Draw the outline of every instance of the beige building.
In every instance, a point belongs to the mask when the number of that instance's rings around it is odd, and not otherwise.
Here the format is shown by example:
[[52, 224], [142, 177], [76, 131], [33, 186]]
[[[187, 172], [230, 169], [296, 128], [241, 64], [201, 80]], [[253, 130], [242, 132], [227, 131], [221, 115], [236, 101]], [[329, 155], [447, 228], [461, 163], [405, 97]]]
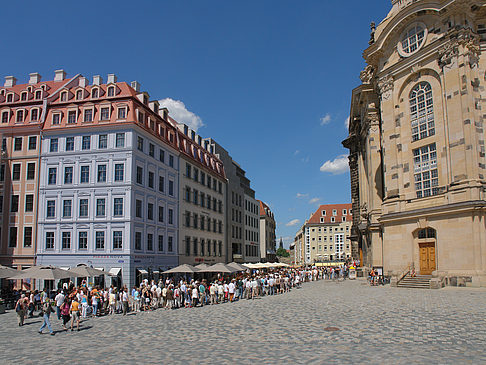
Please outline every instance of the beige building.
[[336, 204], [332, 205], [321, 205], [310, 217], [303, 225], [296, 234], [294, 241], [292, 253], [295, 263], [299, 265], [307, 265], [319, 263], [331, 264], [332, 263], [341, 263], [352, 257], [352, 250], [350, 237], [352, 222], [352, 211], [351, 204]]
[[354, 219], [352, 239], [358, 243], [365, 266], [383, 267], [385, 273], [398, 277], [413, 265], [417, 273], [433, 275], [432, 283], [438, 286], [452, 284], [460, 280], [473, 285], [486, 285], [485, 176], [486, 172], [484, 118], [486, 94], [485, 85], [486, 55], [486, 1], [465, 0], [393, 0], [390, 14], [375, 28], [372, 23], [371, 39], [364, 55], [367, 65], [360, 75], [362, 85], [353, 90], [350, 117], [349, 136], [343, 143], [350, 151], [351, 184]]
[[[263, 262], [274, 262], [277, 260], [276, 253], [276, 223], [274, 218], [274, 214], [268, 205], [262, 201], [258, 200], [259, 204], [259, 239], [260, 243], [259, 247], [260, 251], [260, 257]], [[255, 245], [254, 250], [259, 248]], [[256, 257], [259, 254], [255, 254]]]

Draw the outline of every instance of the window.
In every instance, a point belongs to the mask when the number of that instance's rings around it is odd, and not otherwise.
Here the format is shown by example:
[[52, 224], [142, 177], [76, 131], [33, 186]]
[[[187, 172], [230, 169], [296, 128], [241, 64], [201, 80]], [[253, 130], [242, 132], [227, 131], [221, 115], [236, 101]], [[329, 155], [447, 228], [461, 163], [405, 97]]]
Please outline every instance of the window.
[[93, 109], [85, 109], [84, 112], [84, 122], [92, 122], [93, 118]]
[[147, 208], [147, 219], [149, 220], [153, 220], [154, 207], [152, 203], [148, 203]]
[[144, 141], [142, 137], [137, 137], [137, 148], [138, 150], [143, 152], [143, 147]]
[[153, 234], [149, 233], [147, 235], [147, 250], [149, 251], [153, 251]]
[[78, 90], [76, 93], [76, 99], [79, 100], [83, 99], [83, 90]]
[[14, 151], [21, 151], [22, 149], [22, 142], [23, 138], [21, 137], [15, 137], [14, 140]]
[[70, 110], [72, 111], [68, 111], [68, 123], [71, 124], [75, 124], [77, 120], [77, 112], [74, 110]]
[[158, 221], [160, 222], [164, 222], [164, 208], [163, 206], [159, 206], [158, 209]]
[[12, 213], [18, 212], [19, 202], [19, 195], [12, 195], [11, 197], [11, 201], [10, 212], [14, 212]]
[[45, 249], [48, 250], [53, 250], [54, 248], [54, 232], [46, 232], [45, 245]]
[[124, 179], [124, 164], [122, 163], [120, 164], [115, 164], [115, 168], [114, 181], [123, 181]]
[[170, 196], [174, 196], [174, 181], [170, 180], [169, 181], [169, 194]]
[[409, 29], [402, 37], [402, 39], [398, 47], [399, 52], [401, 56], [406, 57], [412, 54], [416, 51], [422, 46], [427, 35], [426, 27], [418, 24]]
[[190, 237], [186, 236], [185, 239], [185, 252], [186, 256], [190, 256]]
[[93, 88], [95, 89], [92, 89], [91, 93], [91, 97], [94, 98], [98, 98], [99, 92], [97, 88]]
[[35, 92], [35, 99], [41, 99], [42, 95], [42, 91], [40, 90], [39, 90]]
[[414, 160], [414, 173], [415, 187], [417, 198], [426, 197], [439, 194], [438, 183], [437, 156], [435, 143], [419, 148], [413, 150]]
[[104, 250], [105, 244], [105, 232], [103, 231], [96, 231], [95, 236], [96, 237], [95, 246], [96, 250]]
[[165, 181], [164, 176], [159, 176], [159, 190], [160, 192], [164, 192], [164, 187]]
[[81, 250], [87, 250], [88, 236], [88, 232], [86, 231], [80, 231], [78, 234], [78, 249]]
[[19, 180], [20, 180], [21, 164], [19, 163], [17, 163], [12, 165], [12, 180], [16, 181]]
[[152, 157], [154, 157], [155, 153], [155, 148], [154, 144], [150, 143], [149, 144], [149, 155]]
[[47, 203], [47, 210], [46, 217], [49, 218], [54, 218], [55, 216], [55, 200], [48, 200]]
[[168, 222], [169, 224], [173, 224], [173, 209], [168, 209]]
[[27, 99], [27, 92], [22, 92], [21, 95], [21, 101], [26, 101]]
[[48, 171], [48, 184], [51, 185], [55, 185], [57, 181], [57, 168], [49, 168]]
[[63, 200], [63, 217], [67, 218], [72, 216], [72, 200]]
[[173, 238], [174, 237], [170, 236], [168, 238], [168, 252], [173, 252]]
[[194, 238], [193, 241], [193, 255], [196, 256], [198, 255], [198, 243], [197, 238]]
[[411, 115], [412, 137], [412, 141], [416, 141], [435, 134], [435, 127], [433, 105], [432, 89], [430, 84], [426, 82], [421, 82], [413, 88], [410, 94], [410, 109]]
[[122, 250], [123, 246], [123, 241], [122, 236], [123, 238], [123, 232], [121, 231], [113, 231], [113, 250]]
[[98, 146], [99, 149], [105, 149], [107, 148], [107, 144], [108, 136], [105, 134], [101, 135], [99, 135]]
[[73, 178], [73, 167], [65, 167], [64, 172], [64, 184], [72, 184]]
[[170, 155], [169, 156], [169, 165], [170, 167], [174, 167], [174, 156]]
[[26, 195], [25, 196], [25, 212], [33, 212], [33, 208], [34, 196], [33, 194], [28, 194]]
[[343, 215], [347, 215], [347, 210], [345, 209], [343, 209], [342, 213]]
[[154, 173], [150, 171], [149, 170], [148, 177], [148, 187], [150, 188], [154, 188]]
[[9, 102], [9, 103], [13, 101], [13, 94], [8, 94], [7, 97], [7, 102]]
[[191, 166], [190, 164], [186, 164], [186, 177], [190, 178], [191, 176]]
[[125, 147], [125, 133], [117, 133], [116, 136], [115, 147], [119, 148], [124, 147]]
[[346, 222], [346, 217], [344, 216], [342, 216], [342, 222]]
[[118, 109], [118, 115], [117, 119], [126, 119], [126, 109], [125, 107], [121, 107], [119, 108]]
[[100, 120], [109, 120], [110, 118], [110, 108], [108, 107], [102, 107], [100, 113]]
[[58, 140], [57, 138], [54, 138], [50, 139], [50, 152], [58, 152]]
[[74, 137], [66, 137], [66, 151], [74, 151]]
[[140, 200], [136, 200], [136, 217], [138, 218], [142, 218], [142, 201]]
[[17, 112], [17, 116], [16, 121], [19, 122], [23, 122], [24, 120], [24, 110], [18, 110]]
[[16, 247], [17, 245], [17, 227], [10, 227], [9, 238], [9, 247]]
[[335, 216], [331, 217], [331, 223], [334, 223], [335, 221], [335, 217], [333, 217]]
[[2, 138], [2, 151], [6, 152], [7, 150], [7, 140], [6, 138]]
[[193, 203], [197, 205], [198, 205], [198, 198], [199, 194], [197, 190], [194, 189], [193, 192]]
[[31, 121], [37, 121], [38, 119], [38, 110], [39, 109], [35, 108], [31, 110]]
[[139, 166], [137, 166], [136, 180], [138, 184], [143, 184], [143, 168]]
[[162, 235], [158, 235], [158, 251], [162, 252], [163, 250], [164, 252], [164, 236]]
[[436, 238], [436, 233], [435, 229], [431, 228], [427, 228], [425, 229], [421, 229], [418, 233], [418, 238], [421, 239], [432, 238]]
[[2, 111], [2, 123], [8, 123], [9, 121], [9, 113], [8, 111], [4, 111], [3, 113]]
[[142, 233], [140, 232], [136, 232], [135, 235], [135, 250], [141, 250], [142, 248]]
[[145, 116], [144, 113], [139, 111], [138, 114], [138, 122], [142, 124], [143, 124], [145, 120]]
[[114, 211], [113, 215], [116, 216], [123, 216], [123, 198], [114, 198]]
[[33, 180], [35, 177], [35, 163], [27, 163], [27, 180]]
[[80, 183], [89, 183], [89, 166], [81, 166], [81, 172], [80, 179]]
[[185, 214], [185, 225], [186, 227], [190, 227], [190, 212], [186, 211]]
[[60, 101], [63, 102], [67, 101], [68, 99], [68, 93], [66, 92], [62, 92], [60, 95]]
[[29, 138], [29, 142], [28, 149], [31, 150], [35, 150], [36, 148], [37, 137], [35, 136], [30, 136]]
[[332, 212], [333, 216], [336, 216], [337, 214], [337, 210], [335, 209], [334, 208]]
[[106, 203], [105, 198], [97, 198], [96, 201], [96, 216], [99, 217], [104, 217], [105, 215], [105, 205]]
[[198, 214], [194, 213], [193, 218], [193, 226], [196, 230], [198, 227], [198, 221], [199, 219]]
[[107, 95], [109, 97], [113, 97], [115, 94], [115, 88], [114, 86], [110, 86], [109, 88], [108, 86]]
[[52, 116], [52, 124], [54, 125], [58, 125], [60, 124], [61, 114], [59, 113], [53, 113]]
[[159, 153], [159, 158], [160, 162], [164, 163], [165, 159], [165, 152], [162, 150], [160, 150]]
[[88, 199], [80, 199], [79, 202], [79, 216], [82, 217], [88, 217]]
[[71, 232], [62, 232], [62, 247], [60, 247], [64, 250], [69, 250], [71, 247]]
[[24, 239], [23, 241], [24, 247], [31, 247], [32, 245], [32, 227], [24, 227]]
[[97, 182], [106, 182], [106, 172], [107, 166], [103, 164], [104, 165], [98, 165], [97, 178]]
[[89, 150], [90, 148], [91, 137], [89, 136], [83, 136], [82, 139], [82, 150]]

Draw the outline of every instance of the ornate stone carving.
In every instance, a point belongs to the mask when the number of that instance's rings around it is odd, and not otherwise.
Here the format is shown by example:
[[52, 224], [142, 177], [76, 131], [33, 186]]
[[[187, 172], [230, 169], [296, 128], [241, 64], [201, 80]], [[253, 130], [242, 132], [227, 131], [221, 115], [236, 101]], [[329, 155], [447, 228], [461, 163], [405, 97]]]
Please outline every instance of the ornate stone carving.
[[363, 84], [370, 84], [374, 76], [374, 67], [370, 65], [367, 65], [363, 71], [361, 71], [360, 76], [360, 78]]
[[458, 48], [458, 44], [452, 43], [448, 43], [446, 44], [438, 50], [439, 56], [439, 58], [438, 63], [441, 68], [447, 67], [451, 67], [453, 63], [452, 61], [458, 56], [459, 52]]
[[393, 76], [389, 75], [382, 77], [378, 82], [377, 86], [378, 88], [378, 92], [383, 100], [387, 100], [391, 96], [393, 89], [394, 85], [394, 81]]
[[369, 45], [371, 45], [375, 42], [375, 38], [376, 26], [375, 22], [371, 22], [370, 27], [370, 36]]
[[452, 67], [458, 56], [462, 52], [469, 62], [471, 68], [477, 67], [478, 65], [480, 53], [479, 38], [470, 28], [453, 29], [449, 34], [449, 42], [439, 49], [439, 58], [438, 63], [440, 67]]

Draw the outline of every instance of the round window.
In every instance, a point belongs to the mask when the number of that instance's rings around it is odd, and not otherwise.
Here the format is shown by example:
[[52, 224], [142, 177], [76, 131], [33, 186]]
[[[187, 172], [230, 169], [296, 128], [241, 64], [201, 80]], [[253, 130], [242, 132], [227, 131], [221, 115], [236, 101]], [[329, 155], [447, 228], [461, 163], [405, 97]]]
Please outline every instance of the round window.
[[400, 41], [398, 45], [398, 49], [399, 53], [402, 57], [407, 57], [411, 55], [417, 51], [422, 47], [425, 42], [428, 33], [425, 25], [421, 23], [418, 23], [409, 28], [406, 32], [403, 33]]

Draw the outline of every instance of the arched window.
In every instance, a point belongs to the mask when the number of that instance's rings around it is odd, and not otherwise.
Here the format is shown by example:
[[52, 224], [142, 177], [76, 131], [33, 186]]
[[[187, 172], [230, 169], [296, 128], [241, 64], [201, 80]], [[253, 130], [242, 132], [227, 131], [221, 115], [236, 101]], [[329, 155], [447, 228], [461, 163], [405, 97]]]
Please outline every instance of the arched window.
[[426, 36], [426, 31], [424, 26], [417, 24], [409, 29], [403, 36], [400, 44], [401, 46], [401, 50], [404, 55], [410, 55], [420, 48], [423, 43]]
[[436, 238], [436, 230], [432, 228], [427, 228], [419, 230], [418, 234], [418, 238], [421, 239], [432, 238]]
[[42, 91], [41, 90], [37, 90], [35, 93], [35, 99], [41, 99], [42, 95]]
[[421, 82], [412, 89], [410, 96], [410, 108], [412, 132], [412, 141], [416, 141], [435, 134], [435, 128], [432, 90], [431, 85], [427, 82]]

